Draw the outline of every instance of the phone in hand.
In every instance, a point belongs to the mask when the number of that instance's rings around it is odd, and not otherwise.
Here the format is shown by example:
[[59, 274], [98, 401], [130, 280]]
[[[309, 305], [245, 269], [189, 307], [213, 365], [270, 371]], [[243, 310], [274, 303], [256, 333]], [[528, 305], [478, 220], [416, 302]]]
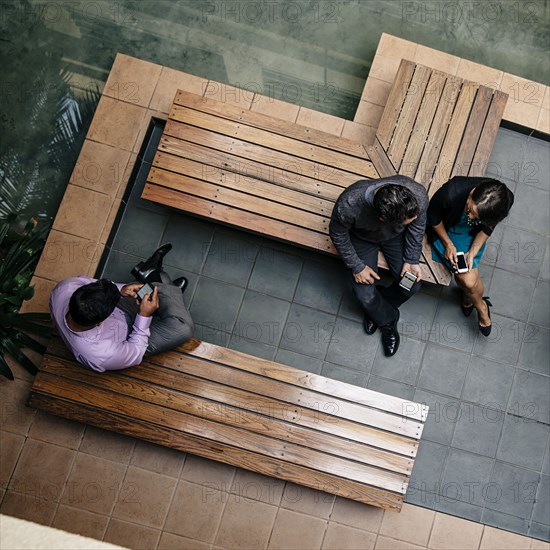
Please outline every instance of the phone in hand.
[[469, 269], [465, 256], [466, 255], [462, 252], [457, 252], [457, 262], [456, 271], [459, 273], [465, 273], [469, 271]]
[[154, 290], [153, 286], [147, 283], [145, 283], [137, 292], [137, 298], [140, 303], [143, 300], [147, 294], [152, 294]]
[[413, 286], [417, 280], [417, 278], [413, 273], [406, 271], [403, 276], [399, 284], [400, 287], [408, 291], [410, 291]]

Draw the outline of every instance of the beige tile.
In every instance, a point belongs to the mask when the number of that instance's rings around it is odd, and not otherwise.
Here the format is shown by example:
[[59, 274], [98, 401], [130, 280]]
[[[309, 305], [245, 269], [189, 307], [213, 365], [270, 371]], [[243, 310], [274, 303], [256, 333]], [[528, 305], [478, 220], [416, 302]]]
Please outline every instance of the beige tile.
[[157, 550], [210, 550], [211, 546], [210, 544], [183, 537], [169, 533], [163, 532], [157, 547]]
[[9, 432], [1, 431], [0, 434], [1, 441], [0, 448], [0, 487], [5, 488], [8, 486], [11, 477], [16, 465], [25, 441], [25, 437], [21, 435], [13, 434]]
[[32, 312], [49, 312], [49, 300], [50, 294], [56, 283], [53, 281], [35, 276], [33, 277], [30, 284], [35, 287], [33, 298], [23, 303], [23, 304], [20, 310], [21, 313]]
[[125, 465], [106, 460], [90, 455], [78, 453], [61, 499], [61, 503], [105, 515], [110, 515], [118, 497], [126, 469]]
[[531, 546], [531, 538], [509, 532], [486, 525], [484, 528], [480, 546], [479, 545], [480, 550], [520, 550], [529, 549]]
[[136, 440], [132, 438], [119, 434], [90, 426], [86, 426], [86, 430], [79, 449], [82, 452], [86, 453], [116, 462], [127, 464], [130, 460]]
[[159, 118], [157, 119], [167, 120], [167, 114], [159, 111], [148, 109], [142, 122], [136, 140], [132, 149], [134, 153], [138, 154], [140, 151], [144, 141], [145, 137], [150, 125], [153, 118]]
[[182, 90], [202, 96], [208, 84], [208, 79], [203, 78], [166, 67], [162, 67], [161, 73], [150, 103], [149, 108], [158, 111], [165, 113], [169, 113], [176, 94], [178, 90]]
[[382, 536], [378, 536], [377, 542], [376, 543], [375, 550], [424, 550], [425, 546], [419, 546], [408, 543], [394, 539]]
[[155, 528], [162, 528], [169, 508], [177, 481], [175, 478], [166, 476], [131, 466], [130, 465], [123, 483], [118, 500], [112, 515], [117, 518]]
[[130, 548], [133, 550], [150, 550], [156, 548], [161, 532], [151, 528], [122, 521], [112, 518], [105, 534], [104, 541], [119, 545], [125, 548]]
[[426, 545], [428, 541], [433, 521], [435, 516], [435, 512], [416, 506], [404, 504], [400, 513], [385, 512], [380, 531], [381, 535], [390, 537], [417, 545]]
[[116, 194], [122, 181], [122, 178], [130, 156], [130, 152], [125, 150], [86, 139], [81, 150], [70, 180], [70, 183], [74, 185], [112, 196]]
[[533, 550], [550, 550], [550, 543], [548, 542], [536, 539], [531, 539], [531, 544], [530, 548]]
[[59, 505], [52, 523], [52, 527], [99, 540], [102, 540], [109, 521], [108, 517], [97, 514], [87, 511], [63, 505]]
[[513, 101], [512, 99], [508, 99], [503, 116], [504, 119], [530, 128], [534, 128], [536, 127], [541, 109], [537, 106], [526, 103]]
[[353, 500], [337, 497], [334, 506], [331, 516], [331, 521], [342, 523], [349, 526], [358, 528], [372, 532], [377, 533], [380, 527], [384, 514], [384, 510], [380, 508], [369, 506]]
[[147, 111], [145, 108], [121, 101], [116, 100], [106, 96], [102, 96], [100, 100], [86, 138], [91, 140], [116, 147], [127, 151], [131, 151], [138, 135], [141, 124]]
[[122, 199], [125, 193], [127, 187], [129, 183], [135, 164], [137, 160], [137, 153], [132, 152], [129, 159], [123, 174], [121, 184], [119, 187], [116, 197], [119, 199]]
[[0, 513], [44, 525], [51, 525], [57, 506], [54, 502], [37, 498], [34, 495], [17, 493], [8, 490], [5, 494], [0, 507]]
[[137, 441], [131, 460], [132, 465], [148, 470], [173, 477], [179, 477], [186, 455], [179, 451], [144, 441]]
[[373, 549], [376, 541], [376, 534], [335, 523], [329, 523], [324, 539], [322, 549], [325, 550], [368, 550]]
[[546, 86], [540, 83], [535, 82], [504, 72], [500, 89], [509, 95], [508, 103], [515, 102], [513, 103], [522, 102], [533, 106], [542, 107], [544, 96], [546, 92]]
[[320, 548], [327, 524], [326, 520], [319, 519], [292, 511], [283, 509], [279, 509], [272, 531], [269, 543], [268, 548], [279, 550], [290, 550], [294, 549], [299, 550], [305, 548]]
[[317, 111], [301, 107], [296, 122], [299, 124], [304, 126], [336, 135], [340, 135], [342, 131], [344, 123], [344, 119], [331, 115]]
[[98, 240], [103, 230], [109, 211], [112, 198], [107, 195], [69, 184], [66, 189], [61, 204], [54, 221], [53, 228], [59, 231], [91, 240]]
[[229, 491], [231, 493], [242, 499], [257, 500], [268, 504], [279, 505], [285, 486], [285, 482], [281, 480], [266, 476], [257, 473], [242, 469], [237, 469], [231, 485]]
[[351, 121], [346, 121], [341, 136], [342, 137], [356, 141], [368, 146], [373, 144], [376, 136], [376, 128]]
[[547, 110], [550, 109], [550, 86], [546, 86], [544, 95], [542, 103], [542, 108]]
[[431, 48], [419, 44], [414, 55], [414, 61], [416, 62], [452, 75], [456, 74], [461, 59], [459, 57]]
[[550, 110], [546, 109], [541, 109], [540, 112], [536, 128], [537, 130], [550, 135]]
[[207, 486], [213, 491], [228, 491], [230, 487], [236, 470], [235, 467], [231, 466], [193, 455], [188, 455], [185, 462], [180, 478], [195, 483]]
[[226, 505], [214, 544], [225, 548], [259, 550], [266, 548], [278, 508], [257, 501], [239, 500], [230, 499]]
[[479, 546], [484, 526], [478, 523], [440, 513], [437, 513], [434, 521], [433, 528], [428, 545], [430, 549], [437, 550], [452, 550], [477, 549]]
[[291, 122], [296, 122], [300, 108], [299, 106], [264, 95], [256, 94], [251, 105], [251, 110], [257, 112], [276, 118], [277, 118]]
[[78, 449], [84, 432], [85, 427], [83, 424], [52, 415], [43, 411], [38, 410], [36, 416], [29, 433], [29, 437], [71, 449]]
[[[206, 487], [190, 483], [186, 481], [179, 481], [165, 524], [164, 531], [209, 543], [213, 542], [221, 516], [227, 501], [227, 493], [209, 493]], [[256, 501], [253, 505], [259, 505]]]
[[376, 52], [376, 54], [399, 59], [405, 58], [406, 59], [411, 59], [417, 48], [418, 44], [386, 33], [382, 33]]
[[368, 77], [368, 78], [362, 93], [361, 100], [376, 104], [377, 105], [385, 106], [392, 86], [391, 83], [372, 77]]
[[103, 94], [118, 100], [146, 107], [148, 106], [160, 76], [162, 67], [158, 65], [139, 59], [118, 53], [104, 88]]
[[[383, 55], [377, 55], [373, 61], [369, 73], [369, 78], [373, 77], [393, 84], [398, 69], [400, 64], [400, 59]], [[410, 57], [406, 57], [406, 59], [410, 59], [414, 56], [411, 55]]]
[[26, 405], [32, 382], [18, 378], [12, 382], [0, 376], [0, 401], [2, 408], [0, 418], [0, 428], [5, 431], [23, 435], [27, 434], [35, 414], [35, 410]]
[[35, 272], [35, 276], [58, 282], [68, 277], [72, 277], [87, 273], [92, 262], [98, 260], [101, 254], [101, 250], [97, 242], [73, 235], [68, 234], [52, 229], [49, 234], [48, 238]]
[[499, 89], [503, 75], [503, 71], [479, 64], [466, 59], [460, 59], [456, 75], [463, 79], [479, 83], [492, 88]]
[[325, 519], [329, 517], [335, 501], [335, 496], [327, 493], [287, 482], [280, 504], [281, 507]]
[[60, 498], [75, 458], [76, 452], [59, 446], [31, 439], [27, 439], [20, 456], [9, 486], [10, 490], [31, 495], [42, 499], [57, 502]]
[[206, 86], [204, 93], [204, 98], [212, 99], [234, 105], [248, 111], [255, 95], [255, 89], [243, 89], [232, 86], [228, 84], [220, 83], [215, 81], [209, 80]]
[[108, 240], [112, 230], [119, 210], [121, 206], [122, 200], [118, 198], [114, 198], [110, 204], [109, 213], [105, 222], [101, 235], [99, 239], [99, 243], [105, 245]]
[[354, 118], [354, 122], [375, 128], [378, 128], [384, 109], [384, 107], [365, 101], [360, 101], [356, 112]]

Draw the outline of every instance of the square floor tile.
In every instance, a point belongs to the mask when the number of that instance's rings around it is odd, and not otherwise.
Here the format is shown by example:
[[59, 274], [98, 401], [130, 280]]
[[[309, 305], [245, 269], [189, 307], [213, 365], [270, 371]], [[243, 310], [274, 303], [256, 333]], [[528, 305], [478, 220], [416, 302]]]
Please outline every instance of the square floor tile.
[[107, 530], [103, 541], [118, 545], [122, 545], [137, 550], [148, 550], [152, 548], [156, 548], [161, 532], [158, 530], [144, 526], [131, 523], [112, 518], [109, 523]]
[[518, 364], [523, 369], [548, 376], [550, 376], [550, 363], [549, 359], [550, 353], [550, 331], [546, 329], [533, 324], [527, 324], [525, 331]]
[[182, 469], [186, 454], [180, 451], [145, 441], [137, 441], [131, 460], [131, 464], [143, 469], [173, 477], [178, 477]]
[[418, 451], [407, 491], [406, 501], [410, 503], [432, 508], [435, 494], [439, 492], [440, 484], [440, 480], [445, 463], [448, 447], [422, 439]]
[[219, 325], [215, 323], [209, 324], [201, 324], [195, 322], [194, 328], [193, 337], [219, 346], [228, 347], [231, 337], [231, 333], [222, 331], [218, 327]]
[[520, 176], [520, 182], [525, 184], [534, 186], [546, 190], [550, 190], [550, 145], [545, 141], [534, 138], [528, 138], [522, 169]]
[[51, 524], [57, 509], [57, 504], [52, 501], [36, 498], [35, 494], [25, 494], [8, 491], [4, 494], [0, 507], [0, 513], [10, 516], [22, 519], [43, 525], [49, 526]]
[[367, 374], [354, 369], [349, 369], [345, 367], [325, 362], [322, 367], [321, 374], [323, 376], [343, 382], [362, 387], [366, 386], [368, 378]]
[[516, 516], [495, 511], [491, 509], [486, 508], [483, 510], [482, 521], [484, 524], [508, 531], [525, 535], [527, 535], [529, 528], [529, 521], [525, 519]]
[[[376, 355], [372, 370], [372, 374], [377, 375], [407, 384], [416, 385], [416, 381], [425, 347], [425, 344], [416, 340], [409, 339], [405, 342], [402, 342], [398, 351], [393, 357], [384, 357], [381, 344], [377, 350]], [[377, 333], [369, 338], [377, 338]]]
[[536, 280], [532, 278], [496, 268], [494, 271], [491, 287], [491, 301], [494, 306], [491, 312], [522, 321], [526, 321], [528, 317], [532, 299], [536, 284]]
[[542, 248], [541, 253], [544, 256], [542, 262], [540, 270], [540, 275], [539, 273], [540, 278], [546, 281], [550, 280], [550, 239], [546, 238], [541, 245]]
[[134, 278], [131, 274], [131, 269], [141, 261], [145, 259], [144, 257], [126, 254], [115, 249], [108, 249], [109, 253], [105, 266], [102, 272], [97, 274], [97, 276], [105, 277], [117, 282], [125, 283], [133, 280]]
[[285, 481], [243, 469], [237, 468], [235, 475], [228, 491], [238, 499], [254, 500], [278, 506], [281, 500], [285, 487]]
[[503, 223], [499, 223], [494, 229], [486, 244], [485, 250], [484, 250], [479, 269], [481, 270], [481, 266], [487, 265], [494, 266], [502, 252], [501, 243], [505, 227], [505, 220]]
[[506, 226], [504, 231], [496, 266], [516, 273], [536, 278], [540, 271], [547, 240], [544, 236], [529, 232], [510, 226]]
[[414, 395], [415, 390], [414, 386], [405, 384], [373, 375], [371, 375], [368, 381], [367, 388], [378, 392], [408, 400], [412, 400]]
[[109, 517], [97, 514], [87, 511], [63, 505], [59, 505], [54, 519], [52, 523], [52, 527], [87, 537], [93, 538], [97, 540], [102, 540], [109, 521]]
[[364, 319], [364, 310], [351, 289], [351, 288], [345, 285], [338, 315], [344, 317], [354, 320], [362, 322]]
[[376, 351], [379, 345], [379, 339], [376, 335], [370, 336], [365, 333], [363, 323], [359, 323], [342, 317], [338, 317], [333, 332], [331, 336], [326, 359], [330, 362], [359, 370], [363, 372], [369, 372], [373, 363]]
[[488, 338], [479, 334], [474, 349], [474, 353], [487, 358], [512, 364], [516, 364], [518, 360], [521, 343], [525, 329], [525, 323], [495, 314], [492, 314], [492, 331]]
[[129, 462], [132, 455], [136, 440], [132, 438], [113, 432], [91, 426], [86, 426], [86, 430], [80, 444], [79, 451], [85, 453], [115, 462], [126, 464]]
[[25, 437], [24, 436], [2, 431], [1, 433], [2, 443], [0, 446], [0, 487], [5, 488], [7, 487], [14, 469], [16, 465], [25, 441]]
[[421, 403], [429, 406], [429, 410], [423, 433], [422, 438], [439, 444], [449, 445], [452, 438], [455, 425], [460, 415], [460, 402], [452, 398], [443, 396], [423, 390], [416, 389], [413, 401], [417, 403]]
[[545, 456], [543, 462], [542, 472], [546, 474], [550, 475], [550, 435], [547, 440], [546, 447], [546, 451]]
[[468, 368], [469, 359], [469, 355], [460, 351], [446, 347], [437, 345], [430, 342], [427, 344], [418, 381], [418, 387], [459, 398], [460, 396]]
[[[550, 526], [533, 522], [531, 521], [528, 533], [529, 536], [540, 540], [545, 542], [550, 540]], [[542, 548], [545, 550], [547, 550], [547, 546], [541, 546], [532, 546], [532, 548]]]
[[257, 340], [251, 340], [234, 333], [232, 335], [228, 345], [229, 348], [243, 352], [253, 356], [270, 360], [274, 360], [277, 351], [276, 347], [261, 342]]
[[424, 293], [419, 293], [400, 307], [400, 320], [398, 324], [402, 340], [410, 338], [418, 339], [423, 341], [427, 340], [430, 334], [439, 301], [437, 297]]
[[498, 410], [465, 403], [461, 403], [461, 413], [456, 424], [452, 441], [452, 446], [459, 449], [466, 450], [481, 455], [494, 458], [496, 453], [504, 419], [505, 414], [502, 410]]
[[336, 523], [329, 523], [323, 541], [323, 550], [352, 550], [357, 549], [368, 550], [374, 548], [375, 542], [378, 544], [377, 548], [384, 549], [379, 543], [381, 538], [372, 533]]
[[462, 550], [466, 548], [477, 548], [481, 540], [483, 529], [482, 525], [445, 514], [437, 513], [435, 519], [430, 537], [429, 548], [436, 550]]
[[331, 514], [336, 497], [334, 495], [318, 490], [287, 482], [280, 503], [281, 507], [324, 519], [328, 519]]
[[383, 509], [376, 507], [366, 505], [357, 501], [340, 497], [336, 497], [333, 509], [330, 517], [331, 521], [357, 528], [363, 529], [370, 532], [376, 533], [378, 532], [385, 513]]
[[504, 426], [496, 458], [500, 460], [537, 471], [541, 471], [547, 441], [550, 431], [548, 426], [540, 423], [508, 414], [505, 419]]
[[322, 361], [318, 359], [288, 350], [282, 349], [278, 349], [276, 354], [275, 361], [287, 365], [294, 367], [298, 369], [318, 374], [320, 373], [323, 365]]
[[549, 425], [550, 421], [550, 393], [549, 391], [550, 379], [546, 376], [517, 369], [513, 386], [508, 405], [508, 413], [533, 421], [543, 422]]
[[543, 475], [540, 482], [532, 517], [532, 521], [543, 524], [548, 525], [550, 524], [550, 476], [546, 475]]
[[514, 202], [509, 215], [506, 221], [507, 224], [527, 231], [548, 236], [550, 225], [550, 193], [546, 190], [538, 189], [529, 185], [519, 184], [516, 189]]
[[305, 548], [319, 548], [322, 542], [327, 524], [326, 520], [321, 519], [284, 509], [279, 509], [271, 534], [268, 547], [269, 549], [288, 550], [294, 549], [299, 550]]
[[546, 327], [550, 327], [550, 283], [539, 280], [535, 290], [529, 318], [529, 322]]
[[518, 182], [519, 176], [519, 168], [522, 164], [524, 153], [526, 146], [526, 139], [514, 132], [500, 127], [487, 166], [487, 172], [513, 180]]
[[439, 496], [434, 506], [435, 510], [449, 515], [479, 523], [481, 519], [483, 511], [483, 507], [474, 505], [467, 502], [464, 502], [450, 498], [444, 498]]
[[436, 514], [432, 511], [413, 505], [405, 504], [399, 514], [391, 513], [384, 514], [379, 533], [386, 536], [393, 537], [402, 541], [423, 546], [427, 545], [430, 535]]

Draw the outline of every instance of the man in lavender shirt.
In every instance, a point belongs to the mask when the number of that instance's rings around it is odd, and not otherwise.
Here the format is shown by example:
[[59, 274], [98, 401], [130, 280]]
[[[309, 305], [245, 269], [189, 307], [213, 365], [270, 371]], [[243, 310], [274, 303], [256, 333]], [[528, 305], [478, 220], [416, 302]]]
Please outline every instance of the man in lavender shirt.
[[[53, 289], [50, 299], [50, 308], [52, 317], [63, 340], [73, 353], [77, 361], [99, 372], [122, 369], [139, 364], [146, 353], [155, 354], [170, 350], [192, 337], [193, 322], [183, 300], [182, 292], [187, 282], [183, 277], [172, 282], [169, 277], [162, 269], [162, 258], [172, 245], [164, 245], [148, 260], [139, 264], [131, 271], [141, 283], [117, 284], [105, 279], [97, 280], [83, 275], [63, 280]], [[154, 291], [140, 302], [136, 300], [137, 292], [145, 282], [154, 283]]]

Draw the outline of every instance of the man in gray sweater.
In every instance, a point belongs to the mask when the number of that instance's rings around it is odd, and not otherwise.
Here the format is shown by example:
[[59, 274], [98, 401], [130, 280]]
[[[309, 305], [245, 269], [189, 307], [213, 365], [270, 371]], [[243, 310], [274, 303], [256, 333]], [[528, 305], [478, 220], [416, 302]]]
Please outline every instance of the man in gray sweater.
[[[380, 328], [384, 353], [388, 357], [396, 353], [400, 341], [397, 325], [399, 317], [399, 306], [420, 289], [421, 272], [419, 261], [422, 250], [422, 239], [425, 232], [427, 210], [429, 199], [424, 187], [410, 178], [397, 175], [377, 180], [361, 180], [350, 186], [340, 195], [334, 207], [329, 229], [331, 238], [344, 263], [350, 270], [353, 290], [365, 311], [365, 331], [370, 335]], [[377, 288], [375, 284], [379, 279], [377, 263], [379, 249], [383, 252], [394, 281], [388, 288]], [[398, 285], [405, 271], [414, 274], [418, 279], [409, 292]]]

